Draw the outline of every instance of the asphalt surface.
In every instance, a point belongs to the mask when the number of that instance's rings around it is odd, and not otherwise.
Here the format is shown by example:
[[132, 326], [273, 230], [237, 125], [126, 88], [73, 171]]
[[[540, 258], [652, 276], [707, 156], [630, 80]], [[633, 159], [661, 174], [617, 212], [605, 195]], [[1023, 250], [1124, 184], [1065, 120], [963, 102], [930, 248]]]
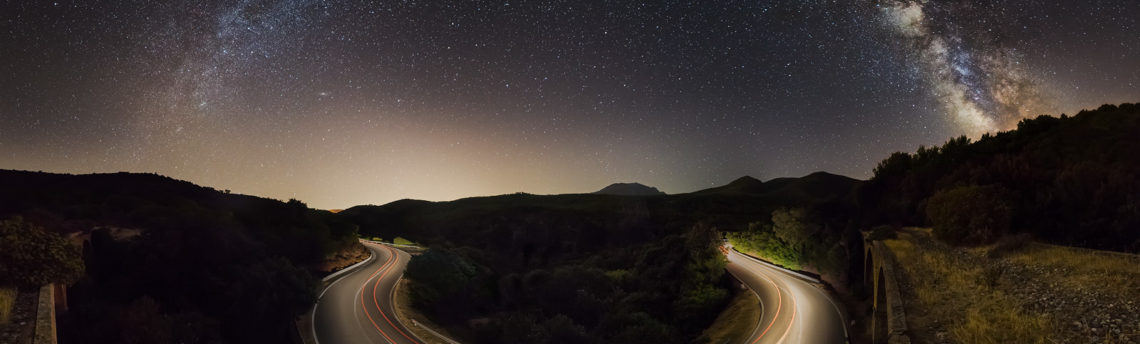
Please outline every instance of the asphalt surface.
[[394, 286], [402, 274], [410, 257], [408, 253], [386, 246], [364, 242], [364, 244], [373, 254], [372, 258], [335, 279], [322, 293], [313, 311], [313, 330], [319, 344], [380, 343], [421, 344], [420, 340], [398, 321], [394, 312], [392, 299]]
[[846, 343], [846, 337], [843, 317], [838, 308], [826, 291], [783, 270], [768, 266], [729, 248], [727, 252], [728, 261], [727, 270], [755, 292], [762, 304], [762, 314], [760, 322], [746, 343]]

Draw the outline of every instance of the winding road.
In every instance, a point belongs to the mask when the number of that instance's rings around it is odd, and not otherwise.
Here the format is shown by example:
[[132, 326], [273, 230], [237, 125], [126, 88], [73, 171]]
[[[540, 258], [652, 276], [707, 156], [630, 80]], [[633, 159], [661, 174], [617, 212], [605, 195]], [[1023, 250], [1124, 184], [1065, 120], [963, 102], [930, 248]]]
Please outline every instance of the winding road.
[[396, 317], [393, 307], [393, 290], [411, 256], [407, 253], [387, 246], [361, 241], [372, 253], [372, 257], [359, 265], [351, 267], [342, 275], [334, 278], [333, 282], [322, 292], [318, 301], [313, 310], [313, 332], [319, 344], [378, 343], [421, 344], [421, 340], [415, 337]]
[[[312, 329], [318, 344], [377, 343], [422, 344], [396, 317], [393, 307], [393, 289], [400, 278], [411, 255], [388, 246], [361, 241], [373, 253], [369, 259], [332, 278], [333, 282], [322, 292], [312, 314]], [[794, 274], [769, 265], [731, 249], [724, 249], [728, 259], [727, 270], [752, 290], [760, 299], [762, 307], [761, 320], [745, 343], [846, 343], [846, 335], [843, 317], [835, 303], [825, 291]]]
[[751, 289], [760, 298], [762, 306], [761, 320], [746, 343], [752, 344], [761, 343], [847, 343], [844, 320], [837, 305], [825, 291], [789, 272], [768, 265], [733, 249], [725, 249], [728, 260], [727, 270]]

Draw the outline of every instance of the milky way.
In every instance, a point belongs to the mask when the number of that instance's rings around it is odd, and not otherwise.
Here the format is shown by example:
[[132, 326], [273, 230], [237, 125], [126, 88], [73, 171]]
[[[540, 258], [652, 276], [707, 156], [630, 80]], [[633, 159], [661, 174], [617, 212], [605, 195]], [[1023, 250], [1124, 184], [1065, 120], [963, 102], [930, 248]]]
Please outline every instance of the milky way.
[[882, 11], [893, 28], [914, 51], [914, 56], [933, 93], [956, 125], [966, 134], [975, 138], [985, 133], [1009, 129], [1021, 119], [1032, 116], [1055, 113], [1056, 109], [1036, 86], [1037, 81], [1027, 76], [1020, 62], [1021, 58], [1015, 49], [1001, 45], [993, 39], [997, 34], [987, 22], [1002, 20], [998, 17], [976, 20], [981, 28], [968, 28], [955, 21], [958, 15], [978, 17], [978, 14], [961, 14], [956, 12], [1005, 11], [991, 4], [974, 4], [962, 2], [923, 1], [894, 1], [883, 7]]
[[69, 1], [8, 1], [0, 4], [0, 168], [76, 173], [128, 171], [153, 172], [223, 189], [283, 199], [296, 197], [317, 207], [336, 208], [408, 198], [436, 200], [522, 191], [536, 193], [590, 192], [613, 182], [640, 182], [673, 193], [720, 185], [746, 174], [765, 180], [823, 170], [864, 178], [889, 153], [1013, 127], [1020, 118], [1140, 100], [1140, 2], [1128, 0], [1057, 1], [801, 1], [724, 2], [532, 1], [339, 1], [295, 0], [129, 1], [109, 2]]

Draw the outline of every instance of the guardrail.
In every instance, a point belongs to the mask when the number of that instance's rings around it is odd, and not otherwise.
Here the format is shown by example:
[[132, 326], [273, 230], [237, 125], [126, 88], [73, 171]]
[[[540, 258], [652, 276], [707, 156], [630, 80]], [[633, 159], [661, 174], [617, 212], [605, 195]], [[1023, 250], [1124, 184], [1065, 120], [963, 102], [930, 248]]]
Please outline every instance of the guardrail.
[[418, 248], [423, 248], [423, 247], [416, 245], [399, 244], [383, 242], [381, 241], [377, 241], [365, 239], [359, 239], [362, 241], [371, 243], [375, 244], [379, 244], [397, 247]]
[[740, 251], [734, 247], [730, 248], [735, 252], [752, 260], [778, 270], [782, 271], [791, 275], [794, 277], [816, 284], [822, 284], [822, 281], [818, 278], [806, 274], [802, 272], [789, 269], [772, 263], [759, 258]]
[[421, 329], [433, 335], [447, 343], [452, 344], [462, 344], [457, 341], [451, 339], [433, 330], [429, 327], [424, 326], [420, 326], [416, 320], [412, 319], [411, 318], [411, 322], [413, 326]]

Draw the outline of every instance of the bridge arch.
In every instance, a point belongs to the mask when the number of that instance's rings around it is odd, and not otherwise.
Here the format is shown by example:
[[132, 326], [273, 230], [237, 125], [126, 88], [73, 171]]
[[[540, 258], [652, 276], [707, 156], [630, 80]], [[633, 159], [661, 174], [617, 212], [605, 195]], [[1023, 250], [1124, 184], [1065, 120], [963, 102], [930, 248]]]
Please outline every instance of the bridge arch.
[[872, 343], [903, 344], [910, 344], [905, 317], [905, 313], [897, 279], [895, 266], [896, 262], [891, 252], [882, 242], [867, 240], [864, 246], [865, 251], [864, 268], [864, 283], [866, 288], [870, 293], [872, 307], [871, 311], [870, 332]]

